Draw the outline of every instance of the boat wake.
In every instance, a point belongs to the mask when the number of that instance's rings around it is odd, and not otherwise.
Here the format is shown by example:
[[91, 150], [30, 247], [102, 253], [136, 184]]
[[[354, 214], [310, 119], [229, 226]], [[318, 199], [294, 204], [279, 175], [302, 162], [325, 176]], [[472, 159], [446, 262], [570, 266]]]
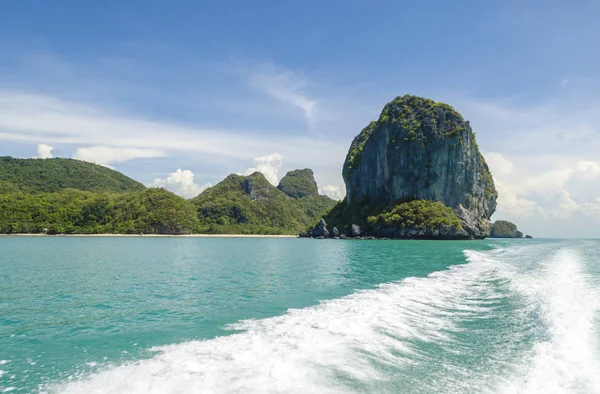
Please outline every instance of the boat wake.
[[[420, 278], [409, 278], [302, 309], [289, 310], [286, 314], [268, 319], [239, 321], [227, 328], [238, 332], [206, 341], [194, 341], [154, 348], [157, 354], [149, 359], [117, 366], [107, 366], [100, 372], [71, 381], [44, 386], [40, 391], [46, 393], [253, 393], [329, 393], [384, 392], [430, 393], [499, 392], [503, 393], [600, 392], [597, 319], [600, 304], [597, 290], [590, 285], [576, 252], [564, 249], [553, 252], [550, 258], [539, 258], [534, 252], [497, 250], [485, 252], [465, 251], [467, 262]], [[529, 264], [519, 264], [522, 258], [530, 259]]]

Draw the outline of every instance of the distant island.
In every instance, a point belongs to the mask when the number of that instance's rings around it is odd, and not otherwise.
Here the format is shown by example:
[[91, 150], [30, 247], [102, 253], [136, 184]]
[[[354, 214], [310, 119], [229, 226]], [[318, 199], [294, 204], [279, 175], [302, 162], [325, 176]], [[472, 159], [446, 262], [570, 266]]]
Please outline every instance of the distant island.
[[149, 188], [113, 169], [73, 159], [20, 159], [0, 156], [0, 234], [162, 234], [175, 235], [198, 234], [248, 234], [297, 235], [316, 238], [478, 239], [490, 236], [498, 238], [520, 238], [524, 236], [512, 223], [500, 220], [491, 225], [490, 219], [496, 208], [497, 193], [491, 173], [479, 149], [469, 123], [451, 105], [416, 96], [406, 95], [397, 98], [385, 105], [378, 119], [365, 127], [351, 143], [342, 171], [347, 193], [343, 201], [338, 202], [319, 194], [312, 169], [300, 169], [288, 172], [275, 187], [259, 171], [247, 176], [232, 174], [192, 199], [187, 200], [164, 189]]
[[232, 175], [191, 200], [187, 200], [163, 189], [150, 188], [112, 169], [91, 163], [70, 159], [18, 159], [0, 156], [0, 234], [161, 234], [178, 235], [199, 233], [216, 234], [296, 234], [314, 222], [336, 203], [333, 199], [319, 194], [312, 170], [307, 169], [292, 171], [282, 178], [278, 187], [271, 185], [262, 174], [257, 172], [248, 176]]
[[525, 235], [520, 231], [518, 230], [517, 225], [511, 222], [503, 220], [498, 220], [493, 223], [490, 235], [491, 238], [533, 238], [529, 235]]
[[343, 176], [347, 192], [346, 198], [339, 203], [314, 226], [302, 235], [314, 237], [343, 237], [439, 239], [474, 239], [487, 237], [490, 233], [490, 219], [496, 208], [497, 193], [492, 176], [484, 158], [479, 151], [474, 134], [469, 124], [451, 105], [416, 96], [407, 95], [397, 98], [385, 105], [378, 120], [370, 123], [352, 142], [343, 167]]

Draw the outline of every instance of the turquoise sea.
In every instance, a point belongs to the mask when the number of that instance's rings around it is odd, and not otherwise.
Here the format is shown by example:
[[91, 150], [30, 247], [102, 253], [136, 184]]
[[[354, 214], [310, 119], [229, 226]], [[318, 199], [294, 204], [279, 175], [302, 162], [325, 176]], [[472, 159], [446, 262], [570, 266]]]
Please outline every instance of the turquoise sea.
[[378, 241], [357, 241], [261, 238], [81, 237], [0, 237], [0, 393], [509, 393], [600, 393], [600, 240]]

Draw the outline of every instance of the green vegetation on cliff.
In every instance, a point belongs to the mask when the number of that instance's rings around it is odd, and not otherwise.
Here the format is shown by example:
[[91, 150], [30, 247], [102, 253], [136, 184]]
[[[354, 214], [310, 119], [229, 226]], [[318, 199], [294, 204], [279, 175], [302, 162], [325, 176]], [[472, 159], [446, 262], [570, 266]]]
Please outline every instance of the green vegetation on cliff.
[[[290, 172], [282, 180], [280, 187], [299, 198], [294, 198], [269, 183], [262, 173], [256, 172], [248, 176], [244, 176], [232, 174], [220, 183], [206, 190], [190, 201], [196, 207], [201, 225], [201, 232], [216, 233], [296, 234], [321, 216], [336, 203], [330, 198], [313, 193], [317, 189], [310, 170], [310, 180], [305, 179], [306, 170]], [[314, 185], [308, 185], [309, 181]]]
[[[465, 130], [463, 118], [452, 106], [426, 98], [410, 95], [398, 96], [392, 101], [386, 104], [377, 121], [372, 121], [353, 141], [346, 158], [345, 172], [349, 173], [359, 164], [364, 147], [371, 135], [378, 129], [388, 124], [399, 125], [406, 134], [405, 141], [420, 140], [424, 145], [427, 141], [425, 133], [430, 130], [435, 131], [439, 129], [445, 137], [457, 137]], [[457, 142], [461, 144], [463, 140], [459, 138]]]
[[413, 200], [413, 201], [397, 204], [391, 210], [383, 212], [375, 216], [369, 216], [367, 219], [367, 224], [369, 228], [374, 229], [378, 228], [411, 229], [425, 230], [426, 229], [436, 229], [442, 226], [451, 226], [458, 230], [462, 229], [460, 221], [452, 209], [437, 201], [425, 200]]
[[452, 209], [437, 201], [425, 200], [400, 201], [390, 204], [372, 204], [365, 200], [361, 203], [348, 205], [346, 199], [335, 205], [324, 217], [329, 229], [335, 227], [342, 233], [349, 233], [351, 224], [359, 225], [372, 235], [376, 235], [382, 230], [392, 230], [392, 232], [408, 229], [421, 230], [436, 230], [443, 226], [449, 226], [461, 232], [462, 228], [460, 220]]
[[118, 193], [145, 190], [144, 185], [112, 169], [91, 163], [72, 159], [55, 158], [49, 159], [18, 159], [10, 157], [0, 157], [0, 193], [12, 192], [16, 189], [29, 193], [48, 192], [53, 192], [63, 189], [71, 188], [85, 191]]
[[344, 168], [344, 171], [350, 171], [357, 166], [360, 161], [363, 150], [366, 143], [373, 132], [376, 128], [379, 122], [371, 121], [369, 125], [362, 130], [353, 140], [347, 155]]
[[193, 206], [186, 200], [163, 189], [147, 189], [140, 192], [115, 193], [96, 193], [72, 189], [66, 189], [56, 192], [31, 194], [20, 192], [0, 195], [0, 233], [96, 234], [108, 233], [125, 234], [186, 234], [199, 230], [199, 223]]

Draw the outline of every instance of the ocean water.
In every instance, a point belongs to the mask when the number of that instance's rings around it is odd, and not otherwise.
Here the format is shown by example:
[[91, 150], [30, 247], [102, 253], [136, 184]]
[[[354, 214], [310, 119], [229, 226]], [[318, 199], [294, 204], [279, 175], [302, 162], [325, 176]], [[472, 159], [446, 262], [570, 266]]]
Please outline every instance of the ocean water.
[[600, 393], [600, 240], [374, 241], [346, 241], [297, 239], [167, 238], [0, 237], [0, 393], [456, 393]]

